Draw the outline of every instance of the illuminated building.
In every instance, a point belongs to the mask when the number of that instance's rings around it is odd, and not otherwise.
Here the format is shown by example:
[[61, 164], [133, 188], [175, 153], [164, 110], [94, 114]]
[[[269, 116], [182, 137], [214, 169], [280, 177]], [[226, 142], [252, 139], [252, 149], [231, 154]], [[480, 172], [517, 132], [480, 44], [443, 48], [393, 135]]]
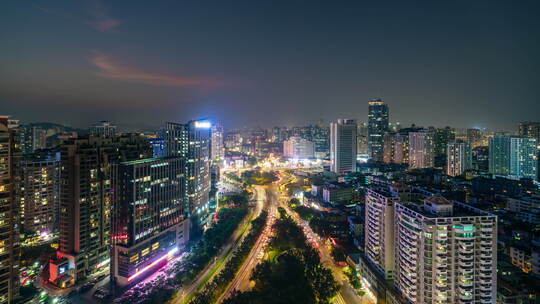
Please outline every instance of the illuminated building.
[[365, 157], [369, 155], [368, 150], [368, 128], [366, 124], [367, 123], [360, 123], [359, 125], [358, 123], [357, 138], [357, 155], [360, 157]]
[[283, 156], [288, 158], [299, 159], [306, 159], [314, 157], [314, 143], [301, 137], [293, 136], [287, 140], [283, 142]]
[[60, 197], [59, 247], [56, 253], [56, 258], [49, 263], [49, 281], [60, 287], [67, 287], [107, 267], [110, 255], [111, 215], [112, 198], [115, 191], [112, 186], [112, 179], [111, 168], [114, 163], [151, 157], [152, 151], [150, 144], [144, 137], [133, 135], [125, 135], [112, 137], [92, 137], [69, 139], [60, 146], [61, 160], [60, 180], [61, 178]]
[[161, 138], [150, 138], [148, 139], [152, 147], [153, 153], [153, 157], [156, 158], [164, 157], [166, 153], [165, 148], [165, 140]]
[[167, 158], [153, 158], [130, 161], [113, 165], [113, 180], [115, 192], [115, 197], [113, 201], [112, 236], [111, 278], [117, 284], [123, 286], [136, 282], [138, 278], [142, 278], [145, 272], [150, 273], [157, 265], [156, 261], [164, 261], [170, 252], [184, 245], [189, 240], [189, 220], [184, 220], [185, 182], [185, 161], [183, 157], [169, 157]]
[[446, 127], [444, 128], [439, 128], [435, 129], [434, 136], [434, 162], [435, 167], [440, 168], [444, 167], [446, 165], [447, 155], [447, 147], [448, 143], [454, 141], [454, 133], [451, 127]]
[[101, 121], [100, 123], [94, 124], [91, 128], [91, 135], [101, 137], [108, 137], [115, 136], [116, 134], [116, 126], [112, 125], [110, 121]]
[[214, 161], [220, 161], [224, 159], [224, 146], [223, 138], [224, 134], [222, 126], [216, 124], [212, 126], [211, 131], [211, 160]]
[[457, 140], [469, 143], [473, 148], [479, 146], [481, 146], [482, 140], [482, 134], [481, 130], [472, 128], [455, 128], [454, 131], [454, 139]]
[[389, 110], [388, 106], [382, 101], [383, 100], [379, 98], [369, 101], [368, 128], [368, 145], [369, 155], [372, 160], [377, 161], [383, 161], [383, 137], [384, 133], [388, 131], [389, 127]]
[[489, 140], [489, 172], [492, 174], [509, 176], [517, 178], [525, 178], [538, 179], [538, 152], [536, 138], [530, 138], [517, 136], [497, 135]]
[[200, 229], [210, 220], [209, 213], [209, 195], [211, 183], [210, 169], [211, 155], [211, 123], [206, 120], [195, 120], [184, 124], [168, 122], [165, 127], [161, 132], [161, 137], [165, 140], [166, 152], [166, 156], [171, 157], [184, 157], [186, 160], [186, 172], [185, 195], [187, 199], [184, 211], [189, 218], [194, 232]]
[[47, 141], [46, 143], [47, 135], [47, 131], [41, 128], [37, 127], [33, 127], [32, 130], [32, 151], [40, 150], [41, 149], [45, 149], [47, 146]]
[[19, 257], [20, 253], [19, 240], [19, 217], [16, 199], [16, 193], [18, 181], [16, 166], [21, 153], [20, 153], [18, 137], [18, 122], [9, 118], [9, 116], [0, 116], [0, 162], [1, 160], [0, 173], [1, 177], [0, 182], [0, 303], [14, 303], [19, 291]]
[[540, 149], [540, 122], [520, 122], [519, 125], [519, 136], [531, 138], [535, 138], [537, 141], [537, 146], [538, 144]]
[[314, 156], [319, 159], [328, 159], [330, 151], [329, 150], [329, 129], [327, 125], [323, 125], [319, 124], [319, 125], [312, 126], [311, 130], [312, 134], [311, 140], [313, 141], [314, 145]]
[[409, 136], [404, 134], [399, 133], [395, 135], [394, 139], [393, 158], [392, 162], [398, 164], [407, 164], [409, 161]]
[[395, 159], [396, 149], [396, 137], [398, 134], [394, 132], [388, 132], [384, 134], [383, 139], [383, 162], [388, 163], [394, 163]]
[[357, 144], [357, 138], [356, 134], [357, 130], [357, 125], [355, 120], [345, 119], [338, 119], [338, 121], [330, 123], [330, 145], [331, 171], [338, 173], [356, 172]]
[[424, 199], [423, 203], [395, 203], [395, 277], [394, 281], [396, 288], [409, 303], [495, 303], [497, 286], [497, 217], [485, 211], [461, 203], [451, 202], [442, 197], [433, 196]]
[[394, 224], [394, 206], [399, 200], [399, 195], [395, 191], [391, 191], [390, 187], [382, 186], [373, 186], [368, 188], [365, 198], [365, 252], [368, 259], [375, 267], [386, 279], [391, 280], [394, 276], [394, 249], [395, 243], [393, 222]]
[[27, 238], [36, 238], [37, 241], [46, 240], [50, 235], [58, 230], [59, 194], [59, 172], [60, 154], [52, 151], [41, 151], [41, 152], [25, 156], [20, 163], [20, 188], [19, 203], [21, 215], [22, 229]]
[[457, 176], [462, 175], [466, 171], [472, 169], [472, 153], [471, 146], [468, 142], [455, 141], [447, 144], [447, 175], [452, 176]]
[[423, 131], [411, 132], [409, 134], [409, 164], [410, 168], [430, 168], [434, 166], [434, 152], [433, 133], [428, 130], [421, 130]]

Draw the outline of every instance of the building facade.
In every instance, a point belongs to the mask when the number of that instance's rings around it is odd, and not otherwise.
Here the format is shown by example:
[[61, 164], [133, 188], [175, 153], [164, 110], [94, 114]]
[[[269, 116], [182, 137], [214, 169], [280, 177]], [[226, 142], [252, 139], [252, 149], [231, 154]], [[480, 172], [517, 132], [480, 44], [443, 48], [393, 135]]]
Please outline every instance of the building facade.
[[461, 175], [466, 171], [472, 169], [472, 153], [471, 146], [468, 142], [455, 141], [447, 144], [447, 163], [446, 167], [447, 175], [452, 176], [457, 176]]
[[214, 161], [220, 161], [224, 159], [224, 149], [223, 138], [224, 134], [223, 127], [217, 124], [212, 126], [211, 131], [211, 160]]
[[330, 143], [331, 149], [330, 153], [331, 163], [331, 171], [339, 174], [343, 173], [354, 172], [356, 171], [357, 143], [357, 125], [355, 120], [345, 119], [340, 119], [336, 122], [332, 122], [330, 125]]
[[14, 303], [19, 291], [19, 261], [20, 255], [19, 232], [19, 215], [16, 198], [18, 181], [17, 170], [17, 164], [20, 157], [20, 153], [18, 135], [18, 122], [9, 118], [9, 116], [0, 116], [0, 303]]
[[91, 135], [101, 137], [108, 137], [115, 136], [116, 134], [116, 126], [115, 126], [109, 121], [102, 121], [92, 126], [90, 131]]
[[185, 198], [185, 159], [181, 157], [170, 157], [168, 158], [151, 158], [125, 162], [113, 165], [112, 178], [115, 191], [112, 212], [112, 225], [111, 280], [121, 286], [128, 285], [137, 281], [157, 268], [159, 263], [164, 262], [189, 240], [189, 225], [183, 210]]
[[384, 133], [388, 131], [389, 127], [389, 107], [380, 98], [369, 101], [368, 106], [368, 145], [369, 155], [372, 160], [377, 161], [383, 161], [383, 139]]
[[283, 156], [288, 158], [299, 159], [307, 159], [314, 158], [314, 144], [313, 142], [303, 138], [295, 136], [292, 136], [287, 140], [283, 142]]
[[60, 197], [59, 247], [56, 253], [56, 257], [49, 262], [49, 281], [60, 287], [67, 287], [97, 272], [102, 271], [108, 267], [110, 259], [111, 214], [112, 200], [115, 190], [112, 186], [112, 165], [119, 162], [151, 157], [152, 151], [150, 144], [145, 138], [134, 135], [126, 135], [119, 137], [90, 137], [67, 140], [60, 148], [61, 158], [60, 180], [61, 178]]
[[429, 197], [424, 200], [423, 205], [412, 203], [397, 203], [395, 210], [395, 238], [396, 242], [395, 285], [398, 290], [409, 303], [496, 303], [497, 285], [497, 219], [495, 215], [463, 204], [449, 201], [441, 197]]
[[409, 134], [409, 162], [410, 168], [429, 168], [434, 167], [434, 148], [433, 133], [428, 130], [421, 130], [423, 131], [411, 132]]
[[517, 178], [525, 178], [538, 179], [538, 152], [536, 138], [531, 138], [519, 136], [497, 135], [489, 140], [489, 173], [496, 175], [511, 176]]

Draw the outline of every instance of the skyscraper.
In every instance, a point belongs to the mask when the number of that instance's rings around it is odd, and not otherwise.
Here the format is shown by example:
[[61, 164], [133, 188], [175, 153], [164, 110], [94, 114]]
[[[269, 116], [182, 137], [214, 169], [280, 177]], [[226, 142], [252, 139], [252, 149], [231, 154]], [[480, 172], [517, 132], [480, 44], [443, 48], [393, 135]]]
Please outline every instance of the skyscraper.
[[447, 175], [452, 176], [458, 176], [462, 174], [467, 170], [472, 169], [472, 152], [470, 143], [459, 141], [454, 141], [447, 144]]
[[20, 154], [18, 135], [18, 122], [9, 118], [9, 116], [0, 116], [0, 160], [0, 198], [0, 303], [13, 303], [15, 298], [18, 294], [19, 288], [19, 259], [20, 255], [19, 236], [19, 215], [16, 199], [16, 195], [18, 180], [17, 173], [17, 165]]
[[330, 123], [330, 144], [331, 148], [330, 152], [331, 162], [331, 171], [339, 174], [343, 173], [354, 172], [356, 171], [357, 143], [357, 125], [354, 120], [346, 119], [338, 119], [338, 121]]
[[430, 168], [434, 166], [434, 152], [433, 133], [429, 130], [421, 130], [423, 131], [411, 132], [409, 134], [409, 162], [410, 168]]
[[388, 132], [384, 134], [383, 139], [383, 162], [388, 163], [393, 163], [395, 159], [396, 151], [396, 138], [398, 134], [394, 132]]
[[435, 161], [434, 165], [441, 168], [446, 165], [447, 155], [447, 147], [448, 143], [454, 140], [454, 134], [453, 130], [449, 127], [443, 128], [436, 128], [434, 136], [434, 143]]
[[211, 131], [211, 160], [214, 161], [220, 161], [224, 159], [224, 155], [223, 136], [224, 136], [223, 127], [220, 125], [216, 124], [212, 126]]
[[497, 175], [508, 175], [510, 172], [510, 137], [506, 135], [496, 135], [489, 139], [489, 173]]
[[110, 259], [111, 211], [112, 199], [116, 190], [112, 186], [111, 168], [113, 163], [151, 157], [152, 151], [149, 143], [145, 138], [135, 135], [125, 135], [118, 137], [93, 137], [70, 139], [64, 142], [60, 147], [61, 159], [60, 177], [62, 182], [60, 190], [60, 212], [59, 245], [55, 258], [49, 263], [49, 281], [60, 287], [67, 287], [108, 265]]
[[399, 200], [398, 194], [393, 192], [386, 186], [373, 186], [368, 188], [365, 198], [365, 251], [368, 259], [385, 278], [391, 280], [394, 276], [394, 249], [395, 245], [394, 232], [394, 209], [395, 205]]
[[144, 276], [148, 272], [153, 272], [160, 265], [155, 261], [164, 261], [188, 241], [189, 237], [189, 224], [185, 217], [183, 210], [185, 197], [184, 193], [185, 175], [185, 159], [181, 157], [171, 157], [167, 158], [150, 158], [124, 162], [113, 165], [112, 176], [114, 194], [112, 213], [112, 227], [111, 278], [117, 284], [123, 286], [133, 283]]
[[433, 196], [425, 199], [422, 204], [410, 203], [395, 203], [395, 287], [406, 299], [408, 303], [495, 303], [497, 292], [497, 217], [489, 213], [461, 203], [451, 202], [442, 197]]
[[306, 159], [314, 157], [314, 143], [310, 141], [300, 137], [292, 136], [287, 140], [283, 142], [283, 156], [285, 157], [299, 159]]
[[519, 135], [524, 137], [533, 138], [537, 139], [537, 144], [539, 144], [540, 146], [540, 122], [520, 122], [519, 125]]
[[186, 158], [186, 175], [185, 192], [188, 199], [184, 211], [188, 216], [194, 232], [206, 225], [209, 219], [209, 212], [208, 208], [210, 187], [211, 185], [210, 166], [211, 140], [211, 123], [206, 120], [195, 120], [184, 124], [168, 122], [165, 127], [161, 132], [161, 137], [164, 138], [166, 147], [166, 155], [170, 157], [175, 157], [180, 156]]
[[372, 160], [377, 161], [383, 161], [383, 137], [384, 133], [388, 131], [389, 127], [389, 109], [387, 105], [379, 98], [369, 101], [368, 128], [368, 145], [369, 155]]
[[47, 146], [47, 141], [46, 143], [47, 135], [47, 131], [39, 127], [34, 126], [32, 129], [32, 151], [40, 150], [41, 149], [45, 149]]

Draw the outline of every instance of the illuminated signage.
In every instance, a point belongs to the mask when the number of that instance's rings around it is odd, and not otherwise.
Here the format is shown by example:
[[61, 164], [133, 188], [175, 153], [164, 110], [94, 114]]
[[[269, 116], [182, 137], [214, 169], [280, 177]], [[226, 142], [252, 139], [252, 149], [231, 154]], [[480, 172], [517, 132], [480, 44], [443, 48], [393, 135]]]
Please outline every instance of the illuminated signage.
[[131, 281], [137, 277], [141, 274], [145, 272], [159, 263], [168, 257], [172, 256], [178, 249], [176, 246], [175, 248], [171, 249], [168, 253], [159, 258], [150, 264], [146, 266], [142, 269], [138, 271], [134, 274], [132, 276], [128, 277], [128, 281]]
[[211, 128], [211, 123], [208, 121], [195, 121], [194, 124], [195, 128], [199, 128], [206, 129]]

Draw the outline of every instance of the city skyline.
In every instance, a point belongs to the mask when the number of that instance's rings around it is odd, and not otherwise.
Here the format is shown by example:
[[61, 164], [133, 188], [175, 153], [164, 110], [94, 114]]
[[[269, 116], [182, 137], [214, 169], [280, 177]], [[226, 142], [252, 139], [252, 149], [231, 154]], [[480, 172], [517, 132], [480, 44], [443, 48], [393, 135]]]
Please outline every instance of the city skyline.
[[540, 31], [536, 15], [538, 3], [479, 2], [427, 3], [417, 6], [398, 4], [365, 4], [343, 5], [313, 2], [308, 5], [297, 3], [219, 3], [209, 6], [196, 3], [133, 3], [127, 8], [119, 2], [88, 1], [81, 3], [60, 2], [35, 4], [28, 2], [5, 3], [1, 35], [10, 41], [1, 51], [0, 104], [4, 112], [25, 122], [50, 121], [82, 128], [100, 120], [111, 120], [121, 128], [156, 128], [166, 121], [185, 121], [201, 117], [210, 117], [228, 127], [312, 124], [322, 118], [327, 122], [340, 118], [349, 118], [367, 121], [367, 101], [380, 96], [391, 108], [390, 121], [408, 125], [471, 127], [514, 130], [519, 121], [536, 120], [534, 114], [540, 112], [538, 76], [534, 69], [539, 62], [540, 45], [535, 38]]

